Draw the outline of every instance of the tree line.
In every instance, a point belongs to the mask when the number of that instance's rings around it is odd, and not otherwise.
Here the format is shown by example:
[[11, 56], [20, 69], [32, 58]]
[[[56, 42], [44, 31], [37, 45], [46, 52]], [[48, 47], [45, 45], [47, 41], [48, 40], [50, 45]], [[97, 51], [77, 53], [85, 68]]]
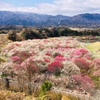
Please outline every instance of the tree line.
[[90, 30], [84, 30], [86, 29], [82, 30], [73, 30], [69, 28], [39, 28], [41, 29], [37, 28], [39, 29], [35, 28], [23, 28], [22, 30], [18, 32], [19, 31], [14, 30], [10, 30], [8, 33], [8, 39], [12, 40], [13, 41], [19, 41], [31, 39], [44, 39], [52, 37], [69, 36], [100, 36], [100, 29]]

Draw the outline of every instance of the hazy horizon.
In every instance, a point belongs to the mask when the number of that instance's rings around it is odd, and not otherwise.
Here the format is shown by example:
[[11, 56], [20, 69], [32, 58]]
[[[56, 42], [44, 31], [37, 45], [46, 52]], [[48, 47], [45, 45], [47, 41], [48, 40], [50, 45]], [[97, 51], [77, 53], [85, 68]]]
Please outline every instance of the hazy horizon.
[[36, 1], [32, 0], [34, 1], [28, 0], [20, 0], [22, 1], [18, 0], [0, 0], [0, 11], [12, 11], [27, 12], [35, 13], [40, 14], [55, 15], [61, 15], [72, 16], [83, 13], [100, 13], [100, 0], [38, 0]]

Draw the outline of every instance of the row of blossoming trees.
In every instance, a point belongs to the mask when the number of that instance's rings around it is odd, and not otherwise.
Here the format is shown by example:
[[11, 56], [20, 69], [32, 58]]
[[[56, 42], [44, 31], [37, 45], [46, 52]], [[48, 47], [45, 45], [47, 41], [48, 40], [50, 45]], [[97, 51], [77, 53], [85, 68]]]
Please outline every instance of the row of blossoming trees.
[[19, 42], [14, 42], [7, 45], [2, 51], [1, 55], [4, 57], [6, 57], [6, 61], [5, 63], [1, 63], [0, 69], [0, 73], [2, 77], [2, 78], [6, 79], [6, 86], [8, 81], [8, 89], [10, 80], [13, 80], [11, 84], [19, 87], [20, 91], [24, 91], [28, 90], [28, 91], [30, 94], [39, 88], [44, 81], [47, 80], [52, 81], [54, 87], [58, 87], [76, 89], [81, 89], [91, 93], [95, 90], [96, 87], [99, 87], [100, 79], [100, 58], [94, 58], [92, 54], [89, 50], [85, 48], [84, 44], [83, 44], [79, 42], [75, 39], [71, 38], [54, 38], [50, 39], [46, 39], [40, 40], [41, 39], [30, 40]]

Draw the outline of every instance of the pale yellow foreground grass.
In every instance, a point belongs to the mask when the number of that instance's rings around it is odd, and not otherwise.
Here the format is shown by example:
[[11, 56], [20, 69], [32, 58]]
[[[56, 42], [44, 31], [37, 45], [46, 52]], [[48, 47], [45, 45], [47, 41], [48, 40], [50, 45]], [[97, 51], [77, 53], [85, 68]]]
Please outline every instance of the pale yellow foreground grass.
[[0, 90], [0, 100], [35, 100], [37, 99], [33, 96], [30, 96], [24, 93], [18, 92], [14, 92], [6, 90]]
[[94, 55], [96, 57], [100, 58], [100, 42], [94, 42], [96, 43], [91, 43], [86, 46]]
[[9, 41], [6, 34], [0, 34], [0, 49], [7, 44], [11, 42], [10, 39]]

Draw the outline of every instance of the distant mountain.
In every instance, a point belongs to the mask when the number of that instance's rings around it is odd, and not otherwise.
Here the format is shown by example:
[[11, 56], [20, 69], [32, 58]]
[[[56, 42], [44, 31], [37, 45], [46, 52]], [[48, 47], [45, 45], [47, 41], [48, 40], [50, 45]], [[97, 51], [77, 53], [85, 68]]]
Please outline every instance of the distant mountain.
[[80, 14], [72, 17], [68, 16], [59, 15], [55, 16], [50, 15], [38, 14], [31, 13], [19, 12], [2, 11], [1, 11], [0, 12], [0, 26], [7, 26], [11, 25], [12, 26], [19, 25], [26, 26], [41, 27], [57, 26], [77, 27], [100, 27], [100, 14], [90, 14], [88, 13], [84, 14]]

